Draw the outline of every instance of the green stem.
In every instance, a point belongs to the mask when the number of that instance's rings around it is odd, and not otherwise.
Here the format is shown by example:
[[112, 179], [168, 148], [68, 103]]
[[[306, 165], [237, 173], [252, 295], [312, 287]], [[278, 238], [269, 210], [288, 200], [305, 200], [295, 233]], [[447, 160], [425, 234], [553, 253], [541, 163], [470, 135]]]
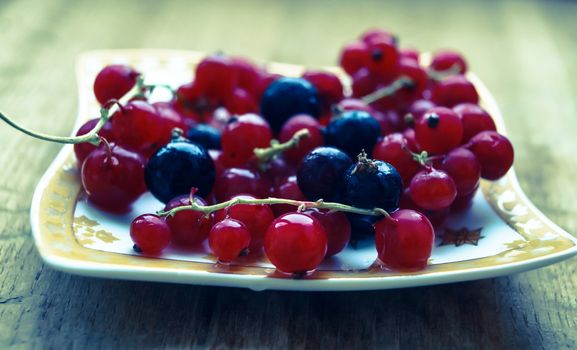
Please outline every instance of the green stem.
[[67, 137], [50, 135], [33, 131], [19, 125], [10, 118], [0, 112], [0, 118], [9, 125], [25, 134], [41, 140], [65, 144], [75, 144], [87, 142], [97, 145], [100, 143], [100, 139], [97, 134], [108, 121], [108, 109], [101, 109], [101, 116], [98, 122], [92, 130], [86, 134], [78, 136], [65, 136]]
[[381, 216], [388, 216], [389, 214], [384, 210], [379, 208], [369, 209], [362, 209], [334, 202], [324, 202], [322, 199], [315, 202], [307, 201], [302, 201], [287, 199], [270, 197], [265, 199], [250, 199], [239, 197], [224, 202], [213, 205], [200, 205], [195, 202], [191, 202], [192, 204], [185, 206], [176, 207], [168, 211], [160, 211], [156, 214], [163, 216], [169, 215], [172, 216], [181, 211], [188, 210], [193, 210], [202, 212], [205, 214], [209, 214], [215, 211], [222, 210], [234, 205], [241, 204], [265, 205], [280, 204], [285, 204], [298, 207], [300, 211], [312, 208], [326, 209], [346, 212], [364, 215]]
[[414, 160], [420, 164], [421, 165], [426, 167], [429, 163], [428, 162], [429, 160], [428, 153], [427, 151], [423, 151], [420, 153], [416, 153], [409, 151], [411, 154]]
[[414, 161], [418, 162], [419, 164], [427, 169], [432, 169], [432, 161], [436, 160], [437, 159], [441, 159], [445, 156], [444, 155], [440, 155], [430, 156], [429, 155], [427, 151], [423, 151], [420, 153], [415, 153], [405, 148], [412, 156]]
[[407, 77], [402, 76], [389, 85], [379, 89], [361, 98], [361, 100], [367, 104], [370, 104], [380, 99], [385, 97], [394, 95], [398, 91], [403, 88], [413, 86], [413, 80]]
[[302, 139], [310, 136], [310, 132], [306, 129], [301, 129], [294, 134], [291, 139], [286, 142], [282, 143], [275, 143], [271, 142], [271, 146], [267, 148], [255, 148], [254, 153], [258, 160], [260, 164], [264, 164], [271, 160], [277, 155], [289, 149], [296, 147]]
[[449, 68], [449, 69], [441, 71], [438, 71], [431, 68], [429, 68], [427, 72], [430, 78], [437, 81], [440, 81], [449, 76], [456, 75], [460, 73], [462, 68], [460, 64], [456, 63]]
[[140, 89], [139, 84], [137, 84], [118, 101], [109, 101], [100, 111], [100, 116], [96, 125], [86, 134], [78, 136], [55, 136], [33, 131], [25, 127], [18, 124], [13, 120], [11, 118], [0, 112], [0, 119], [7, 123], [9, 125], [25, 134], [41, 140], [65, 144], [77, 144], [87, 142], [96, 145], [100, 144], [101, 141], [98, 133], [108, 121], [113, 113], [132, 98], [138, 95]]

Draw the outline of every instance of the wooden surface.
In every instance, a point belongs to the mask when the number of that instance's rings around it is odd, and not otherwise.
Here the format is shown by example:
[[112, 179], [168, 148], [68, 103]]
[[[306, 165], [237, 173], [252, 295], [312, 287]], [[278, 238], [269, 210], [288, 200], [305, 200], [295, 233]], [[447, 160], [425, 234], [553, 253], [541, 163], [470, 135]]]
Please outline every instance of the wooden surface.
[[[427, 50], [444, 47], [459, 48], [468, 56], [472, 69], [489, 85], [503, 111], [516, 152], [516, 167], [522, 187], [539, 209], [568, 231], [577, 234], [577, 159], [574, 155], [577, 148], [577, 3], [566, 1], [529, 2], [487, 1], [470, 2], [360, 1], [98, 1], [0, 1], [0, 108], [25, 124], [51, 134], [69, 134], [76, 110], [74, 60], [81, 51], [100, 48], [173, 48], [228, 52], [263, 59], [311, 65], [333, 65], [340, 46], [369, 26], [380, 25], [396, 31], [404, 44]], [[577, 348], [577, 259], [519, 275], [465, 283], [402, 290], [346, 293], [255, 292], [233, 289], [104, 280], [79, 277], [57, 272], [41, 264], [30, 234], [29, 208], [34, 187], [60, 146], [32, 140], [2, 125], [0, 131], [0, 348], [172, 348], [189, 346], [261, 348], [358, 348], [381, 347], [430, 348]]]

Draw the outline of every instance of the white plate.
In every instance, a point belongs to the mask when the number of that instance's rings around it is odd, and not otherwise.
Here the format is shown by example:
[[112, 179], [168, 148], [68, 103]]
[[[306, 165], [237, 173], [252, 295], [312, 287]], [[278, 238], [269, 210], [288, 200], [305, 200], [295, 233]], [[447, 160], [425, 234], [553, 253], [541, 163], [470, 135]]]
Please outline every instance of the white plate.
[[[133, 251], [128, 229], [131, 220], [141, 213], [154, 212], [163, 206], [149, 194], [145, 194], [134, 204], [132, 212], [125, 215], [111, 215], [96, 209], [83, 199], [76, 163], [71, 145], [63, 148], [42, 178], [36, 189], [31, 210], [31, 222], [36, 245], [45, 262], [56, 269], [81, 275], [111, 278], [239, 287], [261, 290], [267, 289], [328, 291], [384, 289], [437, 284], [485, 278], [515, 273], [548, 265], [577, 254], [577, 240], [550, 221], [532, 205], [522, 192], [512, 169], [503, 179], [496, 182], [483, 181], [472, 208], [464, 214], [451, 217], [446, 226], [449, 230], [438, 237], [429, 265], [425, 270], [407, 273], [386, 271], [372, 265], [377, 254], [373, 244], [367, 242], [354, 249], [349, 247], [343, 252], [323, 263], [315, 273], [304, 279], [295, 280], [278, 274], [266, 259], [244, 260], [228, 268], [215, 265], [213, 258], [204, 246], [193, 251], [170, 248], [159, 258], [142, 257]], [[92, 85], [95, 76], [104, 65], [112, 63], [128, 63], [144, 73], [148, 83], [162, 83], [177, 86], [190, 80], [196, 64], [205, 54], [194, 52], [155, 50], [116, 50], [85, 53], [78, 61], [79, 112], [76, 127], [91, 117], [98, 116], [98, 106], [93, 96]], [[484, 85], [472, 73], [468, 78], [475, 83], [484, 106], [494, 118], [500, 132], [505, 133], [502, 117], [494, 100]], [[268, 70], [287, 75], [299, 75], [304, 67], [283, 64], [268, 64]]]

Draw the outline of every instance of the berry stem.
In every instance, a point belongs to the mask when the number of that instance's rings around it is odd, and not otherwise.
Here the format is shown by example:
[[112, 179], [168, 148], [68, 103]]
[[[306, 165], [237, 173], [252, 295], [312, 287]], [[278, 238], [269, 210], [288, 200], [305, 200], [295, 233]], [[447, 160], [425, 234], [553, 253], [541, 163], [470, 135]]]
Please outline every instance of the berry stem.
[[411, 153], [411, 154], [414, 160], [423, 166], [425, 166], [425, 168], [428, 164], [428, 153], [427, 151], [423, 151], [420, 153], [416, 153], [408, 151]]
[[194, 210], [209, 214], [216, 211], [228, 208], [234, 205], [241, 204], [266, 205], [279, 204], [284, 204], [291, 205], [304, 210], [312, 208], [326, 209], [346, 212], [364, 215], [381, 216], [381, 215], [388, 216], [390, 215], [384, 210], [380, 208], [368, 209], [362, 209], [334, 202], [324, 202], [322, 199], [315, 202], [307, 201], [302, 201], [280, 198], [275, 198], [271, 197], [264, 199], [249, 199], [239, 197], [213, 205], [200, 205], [194, 202], [191, 205], [176, 207], [168, 211], [160, 211], [156, 214], [160, 216], [173, 215], [180, 211], [187, 210]]
[[176, 127], [172, 129], [171, 134], [171, 140], [174, 141], [178, 140], [183, 138], [184, 131], [180, 128]]
[[147, 94], [151, 94], [154, 90], [158, 88], [162, 88], [170, 92], [173, 99], [176, 95], [176, 91], [171, 85], [167, 84], [145, 84], [143, 75], [139, 75], [136, 82], [137, 93], [134, 97], [145, 98]]
[[422, 166], [428, 169], [431, 168], [431, 164], [430, 164], [432, 160], [438, 159], [443, 157], [443, 155], [431, 156], [430, 157], [427, 151], [421, 151], [420, 153], [416, 153], [410, 150], [405, 140], [402, 145], [402, 149], [410, 155], [414, 161], [418, 163]]
[[103, 143], [106, 150], [107, 158], [105, 159], [105, 163], [112, 162], [112, 151], [109, 142], [104, 138], [100, 138], [101, 142]]
[[97, 134], [107, 122], [109, 118], [109, 110], [104, 107], [101, 111], [101, 115], [99, 121], [91, 131], [86, 134], [78, 136], [65, 136], [67, 137], [50, 135], [33, 131], [26, 128], [18, 124], [10, 118], [0, 112], [0, 118], [9, 125], [25, 134], [41, 140], [52, 142], [67, 144], [75, 144], [87, 142], [97, 145], [100, 143], [100, 139]]
[[162, 88], [169, 92], [173, 98], [176, 96], [176, 92], [174, 88], [168, 84], [148, 84], [146, 85], [142, 85], [143, 90], [148, 91], [146, 92], [152, 93], [155, 89], [160, 88]]
[[296, 147], [302, 139], [310, 136], [310, 132], [306, 129], [303, 128], [295, 133], [288, 141], [283, 143], [279, 143], [275, 140], [271, 141], [271, 146], [267, 148], [254, 148], [254, 154], [258, 160], [259, 164], [265, 164], [272, 159], [277, 155], [289, 149]]
[[417, 162], [422, 166], [428, 170], [432, 169], [431, 161], [444, 158], [444, 155], [440, 155], [430, 156], [429, 155], [427, 151], [423, 151], [420, 153], [416, 153], [412, 152], [406, 148], [405, 149], [406, 151], [410, 153], [413, 158], [413, 160]]
[[407, 77], [403, 76], [393, 82], [389, 85], [381, 88], [361, 98], [361, 100], [367, 104], [370, 104], [382, 98], [387, 97], [393, 95], [398, 91], [403, 88], [412, 86], [414, 84], [413, 80]]
[[0, 112], [0, 119], [2, 120], [12, 127], [21, 132], [32, 137], [42, 140], [52, 142], [64, 144], [76, 144], [88, 142], [95, 145], [99, 145], [101, 141], [98, 133], [108, 121], [116, 109], [121, 109], [123, 104], [127, 102], [139, 93], [139, 87], [135, 86], [119, 100], [110, 101], [100, 109], [100, 117], [96, 125], [86, 134], [78, 136], [55, 136], [33, 131], [17, 123], [11, 118]]
[[461, 65], [458, 63], [454, 63], [449, 69], [441, 71], [438, 71], [430, 67], [427, 71], [428, 75], [431, 79], [436, 81], [440, 81], [449, 76], [456, 75], [460, 73], [461, 71]]

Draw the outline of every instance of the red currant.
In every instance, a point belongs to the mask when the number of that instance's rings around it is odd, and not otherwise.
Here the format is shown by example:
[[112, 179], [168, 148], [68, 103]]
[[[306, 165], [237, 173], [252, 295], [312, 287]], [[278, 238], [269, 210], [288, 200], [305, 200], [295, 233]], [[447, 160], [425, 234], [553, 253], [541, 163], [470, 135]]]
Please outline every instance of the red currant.
[[137, 153], [122, 148], [116, 145], [103, 144], [97, 149], [90, 153], [83, 163], [81, 170], [81, 178], [83, 187], [87, 194], [90, 201], [103, 209], [114, 212], [126, 212], [130, 206], [140, 195], [146, 191], [144, 179], [144, 171], [145, 161], [143, 157]]
[[309, 70], [304, 73], [302, 77], [309, 81], [317, 90], [323, 110], [330, 111], [331, 106], [337, 103], [344, 98], [343, 87], [340, 79], [333, 73], [325, 71], [315, 71]]
[[393, 34], [381, 28], [372, 28], [367, 30], [360, 36], [360, 40], [368, 44], [374, 41], [378, 41], [380, 40], [389, 42], [394, 45], [396, 45], [397, 39]]
[[416, 153], [420, 152], [422, 150], [416, 139], [416, 137], [415, 130], [412, 128], [408, 128], [403, 131], [403, 135], [407, 141], [407, 145], [409, 150]]
[[[301, 201], [306, 201], [306, 198], [298, 186], [297, 181], [297, 177], [293, 175], [287, 178], [284, 183], [281, 184], [275, 188], [275, 197], [294, 200]], [[271, 206], [276, 216], [278, 216], [283, 214], [296, 211], [297, 208], [294, 206], [286, 204], [276, 204]]]
[[399, 133], [394, 133], [383, 137], [375, 146], [372, 153], [373, 159], [386, 161], [395, 167], [403, 179], [403, 183], [407, 185], [420, 168], [420, 164], [413, 159], [410, 149], [407, 145], [408, 143], [405, 137]]
[[411, 85], [403, 88], [395, 94], [395, 98], [399, 100], [401, 106], [407, 107], [415, 100], [421, 97], [423, 92], [427, 86], [428, 82], [428, 75], [425, 69], [419, 66], [418, 62], [408, 59], [401, 59], [399, 65], [399, 75], [408, 78], [412, 81]]
[[373, 118], [377, 120], [380, 126], [381, 134], [383, 137], [392, 133], [399, 132], [405, 129], [406, 125], [403, 119], [399, 113], [393, 109], [382, 111], [375, 111], [371, 114]]
[[439, 51], [434, 54], [430, 66], [431, 68], [438, 72], [448, 71], [454, 69], [454, 67], [458, 67], [458, 74], [464, 74], [467, 70], [467, 66], [466, 62], [464, 58], [460, 53], [450, 50], [442, 50], [444, 51]]
[[[262, 249], [265, 233], [271, 223], [274, 219], [274, 216], [271, 208], [267, 205], [242, 204], [238, 204], [219, 211], [215, 213], [215, 220], [223, 220], [226, 216], [239, 221], [245, 225], [250, 233], [251, 239], [249, 250], [252, 253], [258, 253]], [[254, 197], [245, 195], [233, 197], [234, 198], [255, 199]]]
[[391, 214], [389, 218], [382, 219], [375, 224], [376, 240], [376, 246], [379, 260], [388, 268], [399, 270], [407, 270], [422, 269], [426, 267], [432, 251], [435, 237], [434, 230], [428, 219], [422, 214], [413, 210], [401, 209]]
[[416, 49], [412, 48], [404, 48], [399, 50], [400, 58], [402, 60], [406, 59], [411, 60], [417, 63], [419, 63], [420, 52]]
[[293, 164], [299, 164], [306, 154], [308, 154], [311, 150], [324, 144], [324, 139], [322, 131], [322, 127], [318, 120], [308, 115], [301, 114], [292, 117], [283, 125], [279, 137], [279, 141], [283, 143], [289, 141], [296, 132], [300, 130], [305, 129], [309, 131], [309, 136], [300, 140], [297, 146], [285, 151], [283, 155], [286, 160]]
[[269, 125], [263, 118], [255, 114], [247, 114], [229, 120], [223, 131], [221, 140], [223, 152], [228, 164], [239, 166], [246, 164], [254, 155], [254, 148], [265, 148], [269, 146], [272, 138], [272, 133]]
[[295, 175], [297, 169], [286, 161], [283, 155], [277, 155], [266, 163], [263, 168], [258, 162], [255, 164], [250, 164], [254, 167], [251, 168], [260, 172], [264, 180], [273, 186], [277, 186], [278, 184], [282, 183], [289, 177]]
[[219, 103], [223, 103], [230, 94], [238, 82], [238, 76], [233, 67], [232, 60], [226, 56], [217, 54], [205, 58], [197, 65], [195, 75], [195, 85], [198, 85], [199, 89], [205, 93], [208, 97], [216, 99]]
[[458, 146], [461, 142], [463, 131], [462, 123], [459, 117], [450, 109], [442, 107], [435, 107], [426, 112], [421, 119], [417, 121], [415, 128], [416, 138], [418, 143], [422, 148], [430, 153], [437, 154], [445, 153]]
[[355, 41], [344, 46], [341, 52], [340, 57], [340, 65], [344, 70], [347, 74], [352, 75], [362, 68], [368, 65], [369, 56], [369, 52], [367, 46], [364, 42], [360, 41]]
[[379, 82], [379, 80], [371, 73], [369, 69], [363, 67], [354, 72], [351, 77], [352, 81], [351, 85], [352, 93], [352, 97], [357, 98], [361, 98], [368, 95], [377, 89]]
[[482, 131], [495, 131], [496, 127], [492, 117], [484, 110], [476, 104], [466, 103], [465, 103], [454, 106], [453, 110], [461, 119], [463, 126], [463, 134], [462, 143], [466, 143], [474, 136]]
[[305, 273], [316, 269], [325, 257], [327, 249], [327, 236], [324, 228], [318, 220], [308, 215], [300, 213], [289, 213], [281, 216], [274, 220], [269, 227], [265, 236], [264, 247], [266, 255], [273, 265], [280, 271], [287, 273]]
[[484, 131], [471, 138], [468, 148], [475, 154], [481, 165], [481, 177], [490, 180], [496, 180], [504, 176], [511, 167], [514, 159], [514, 150], [510, 141], [504, 136], [494, 131]]
[[450, 209], [453, 211], [460, 212], [467, 210], [473, 205], [474, 198], [478, 189], [478, 187], [472, 191], [468, 194], [461, 196], [457, 196]]
[[375, 37], [367, 44], [370, 57], [367, 66], [372, 73], [385, 80], [390, 80], [398, 74], [399, 62], [399, 53], [394, 43], [392, 43], [390, 39], [382, 37]]
[[448, 107], [450, 108], [460, 103], [472, 103], [477, 104], [479, 101], [479, 96], [473, 84], [467, 80], [463, 75], [455, 75], [454, 76], [450, 76], [444, 79], [433, 87], [432, 94], [432, 100], [438, 105]]
[[122, 97], [134, 87], [140, 74], [139, 72], [128, 66], [124, 65], [110, 65], [103, 68], [98, 74], [95, 80], [93, 88], [96, 98], [101, 105], [105, 104], [109, 101], [115, 99], [119, 99]]
[[168, 142], [173, 129], [178, 128], [182, 130], [186, 134], [188, 130], [188, 126], [193, 123], [188, 124], [186, 123], [179, 112], [174, 108], [174, 104], [170, 102], [156, 102], [152, 104], [160, 118], [158, 121], [157, 127], [163, 130], [163, 133], [168, 136], [164, 141]]
[[246, 90], [238, 87], [233, 90], [231, 94], [227, 96], [224, 104], [229, 113], [233, 115], [240, 115], [250, 113], [254, 113], [258, 112], [258, 106], [256, 101], [253, 96]]
[[440, 169], [444, 171], [454, 180], [457, 190], [457, 196], [463, 196], [468, 194], [475, 190], [478, 187], [481, 174], [481, 166], [474, 153], [465, 148], [460, 147], [453, 150], [446, 155], [443, 160]]
[[169, 128], [165, 126], [163, 118], [158, 113], [154, 106], [144, 101], [131, 101], [119, 109], [112, 117], [112, 126], [115, 139], [119, 141], [122, 146], [135, 150], [146, 156], [151, 155], [170, 140], [171, 134]]
[[175, 109], [186, 119], [196, 122], [202, 122], [207, 123], [212, 119], [214, 111], [219, 106], [219, 101], [212, 97], [208, 97], [197, 82], [190, 82], [192, 83], [185, 84], [179, 87], [176, 92], [176, 100], [174, 104]]
[[326, 257], [330, 257], [337, 254], [343, 250], [349, 242], [351, 235], [351, 225], [345, 213], [337, 211], [333, 211], [313, 208], [306, 211], [304, 213], [316, 218], [323, 226], [327, 235], [327, 248]]
[[259, 173], [249, 169], [233, 168], [228, 168], [221, 173], [217, 178], [213, 189], [216, 199], [220, 202], [225, 201], [236, 195], [243, 194], [251, 195], [257, 198], [264, 198], [268, 197], [270, 190], [270, 185], [262, 179]]
[[130, 236], [136, 247], [140, 249], [143, 253], [155, 255], [161, 253], [166, 247], [170, 243], [171, 235], [170, 229], [163, 219], [156, 215], [152, 214], [143, 214], [133, 220], [130, 226]]
[[[213, 222], [212, 217], [199, 211], [191, 210], [184, 210], [178, 212], [172, 216], [167, 216], [165, 219], [171, 230], [173, 243], [180, 246], [193, 246], [201, 243], [207, 238]], [[186, 195], [182, 195], [173, 199], [166, 204], [164, 211], [167, 211], [177, 207], [191, 205], [190, 196]], [[196, 204], [205, 206], [207, 204], [202, 198], [195, 196], [193, 198]]]
[[[410, 187], [406, 187], [401, 198], [399, 205], [399, 209], [409, 209], [414, 210], [426, 216], [436, 230], [442, 228], [448, 217], [450, 213], [450, 208], [445, 208], [438, 210], [428, 210], [421, 207], [416, 204], [411, 197]], [[459, 197], [457, 197], [453, 203], [455, 203]]]
[[234, 57], [230, 59], [232, 60], [231, 65], [233, 70], [237, 76], [238, 80], [238, 87], [246, 91], [252, 95], [253, 99], [257, 99], [261, 96], [258, 95], [259, 86], [264, 75], [264, 73], [262, 69], [244, 58], [240, 57]]
[[450, 206], [454, 200], [457, 194], [457, 191], [455, 183], [451, 177], [445, 172], [441, 170], [429, 169], [420, 172], [415, 175], [411, 181], [410, 186], [410, 192], [412, 200], [419, 206], [428, 210], [438, 210], [446, 208]]
[[427, 111], [437, 106], [432, 102], [432, 101], [424, 99], [419, 99], [414, 101], [413, 101], [407, 110], [407, 113], [410, 113], [415, 123], [420, 120]]
[[210, 231], [209, 236], [209, 247], [217, 258], [219, 262], [225, 263], [229, 263], [236, 259], [243, 251], [247, 249], [251, 241], [251, 236], [248, 229], [242, 222], [229, 218], [225, 218], [214, 225]]

